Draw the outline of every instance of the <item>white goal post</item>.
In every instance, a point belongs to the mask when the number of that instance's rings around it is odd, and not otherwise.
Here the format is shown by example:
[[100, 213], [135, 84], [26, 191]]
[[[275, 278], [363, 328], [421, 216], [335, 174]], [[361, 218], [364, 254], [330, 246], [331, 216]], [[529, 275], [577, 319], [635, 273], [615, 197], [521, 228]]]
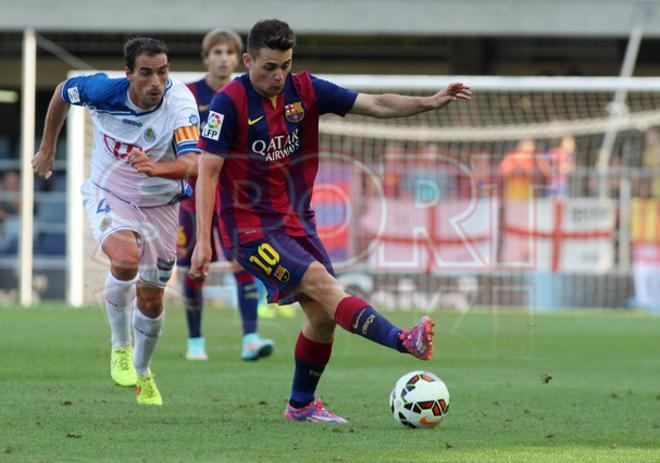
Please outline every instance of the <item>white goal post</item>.
[[[603, 134], [608, 128], [617, 131], [641, 130], [660, 125], [660, 78], [570, 77], [434, 76], [404, 75], [324, 75], [317, 75], [345, 87], [367, 92], [392, 92], [408, 94], [429, 94], [443, 88], [450, 82], [461, 81], [470, 86], [475, 96], [469, 105], [453, 105], [450, 111], [436, 112], [409, 119], [377, 120], [353, 116], [345, 118], [328, 117], [321, 120], [321, 131], [324, 136], [337, 139], [367, 139], [384, 144], [388, 142], [474, 144], [493, 143], [530, 138], [552, 139], [567, 135], [578, 137]], [[68, 279], [67, 300], [70, 305], [78, 307], [95, 299], [102, 288], [106, 270], [87, 225], [79, 187], [90, 170], [89, 156], [91, 139], [90, 121], [83, 108], [72, 106], [67, 123], [68, 142], [67, 147], [67, 263]], [[628, 111], [622, 111], [616, 121], [610, 121], [607, 105], [616, 91], [624, 87], [633, 101]], [[173, 72], [172, 76], [180, 81], [189, 82], [200, 79], [204, 73], [184, 73]], [[122, 71], [105, 71], [112, 76], [124, 76]], [[75, 71], [69, 76], [93, 73]]]

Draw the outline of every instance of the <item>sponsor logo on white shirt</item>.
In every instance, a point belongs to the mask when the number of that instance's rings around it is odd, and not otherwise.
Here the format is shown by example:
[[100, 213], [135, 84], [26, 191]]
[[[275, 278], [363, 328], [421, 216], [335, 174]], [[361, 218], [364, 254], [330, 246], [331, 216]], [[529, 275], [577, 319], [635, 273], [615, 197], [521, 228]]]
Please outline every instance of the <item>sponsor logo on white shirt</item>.
[[142, 123], [140, 123], [140, 122], [128, 119], [123, 119], [122, 121], [124, 124], [131, 125], [138, 127], [142, 127]]
[[123, 160], [127, 158], [129, 153], [134, 149], [141, 149], [139, 146], [122, 142], [115, 139], [103, 133], [103, 143], [108, 153], [117, 159]]

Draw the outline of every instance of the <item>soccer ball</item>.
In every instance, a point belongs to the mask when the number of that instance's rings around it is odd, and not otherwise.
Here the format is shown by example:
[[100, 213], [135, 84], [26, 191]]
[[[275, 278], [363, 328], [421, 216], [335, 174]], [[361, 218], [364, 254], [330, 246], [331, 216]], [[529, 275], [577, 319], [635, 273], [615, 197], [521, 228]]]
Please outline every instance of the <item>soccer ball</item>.
[[402, 376], [395, 385], [390, 395], [390, 409], [394, 419], [402, 425], [414, 428], [431, 428], [437, 426], [442, 420], [448, 411], [449, 399], [448, 389], [443, 381], [432, 373], [421, 371], [412, 371]]

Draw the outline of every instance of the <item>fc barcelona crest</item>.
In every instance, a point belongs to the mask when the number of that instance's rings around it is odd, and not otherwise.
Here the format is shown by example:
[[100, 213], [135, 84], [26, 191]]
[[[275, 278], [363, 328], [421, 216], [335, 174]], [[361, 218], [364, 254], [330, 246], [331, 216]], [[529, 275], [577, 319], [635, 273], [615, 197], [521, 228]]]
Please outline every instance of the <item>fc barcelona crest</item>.
[[280, 264], [276, 269], [274, 273], [274, 275], [280, 282], [284, 283], [288, 282], [290, 278], [290, 274], [288, 270], [282, 266]]
[[301, 102], [300, 101], [285, 105], [284, 109], [285, 111], [285, 116], [288, 121], [292, 123], [296, 123], [301, 121], [304, 117], [304, 109]]

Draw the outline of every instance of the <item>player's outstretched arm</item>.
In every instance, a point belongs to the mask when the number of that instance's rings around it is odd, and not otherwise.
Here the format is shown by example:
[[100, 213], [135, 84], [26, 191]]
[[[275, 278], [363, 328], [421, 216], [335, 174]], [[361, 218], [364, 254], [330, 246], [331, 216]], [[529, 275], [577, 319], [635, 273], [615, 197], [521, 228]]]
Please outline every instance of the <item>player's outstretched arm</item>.
[[455, 101], [460, 100], [470, 100], [472, 96], [469, 87], [460, 82], [456, 82], [449, 85], [444, 89], [431, 96], [423, 97], [406, 96], [397, 94], [375, 94], [359, 93], [350, 112], [351, 113], [366, 115], [381, 118], [402, 117], [414, 115], [423, 112], [442, 108]]
[[212, 216], [216, 197], [215, 193], [218, 185], [218, 178], [224, 162], [224, 158], [203, 151], [198, 162], [198, 174], [195, 188], [196, 222], [196, 236], [197, 242], [192, 254], [189, 274], [193, 279], [202, 280], [207, 276], [210, 262], [212, 258], [211, 239]]
[[70, 105], [64, 102], [60, 96], [64, 82], [61, 82], [56, 88], [49, 104], [45, 120], [40, 147], [31, 162], [34, 172], [40, 177], [46, 179], [52, 175], [52, 166], [55, 158], [57, 141], [62, 127], [68, 113]]
[[138, 171], [150, 177], [160, 177], [177, 180], [197, 177], [197, 154], [186, 154], [181, 156], [175, 160], [171, 161], [154, 162], [143, 150], [135, 148], [128, 153], [128, 162]]

